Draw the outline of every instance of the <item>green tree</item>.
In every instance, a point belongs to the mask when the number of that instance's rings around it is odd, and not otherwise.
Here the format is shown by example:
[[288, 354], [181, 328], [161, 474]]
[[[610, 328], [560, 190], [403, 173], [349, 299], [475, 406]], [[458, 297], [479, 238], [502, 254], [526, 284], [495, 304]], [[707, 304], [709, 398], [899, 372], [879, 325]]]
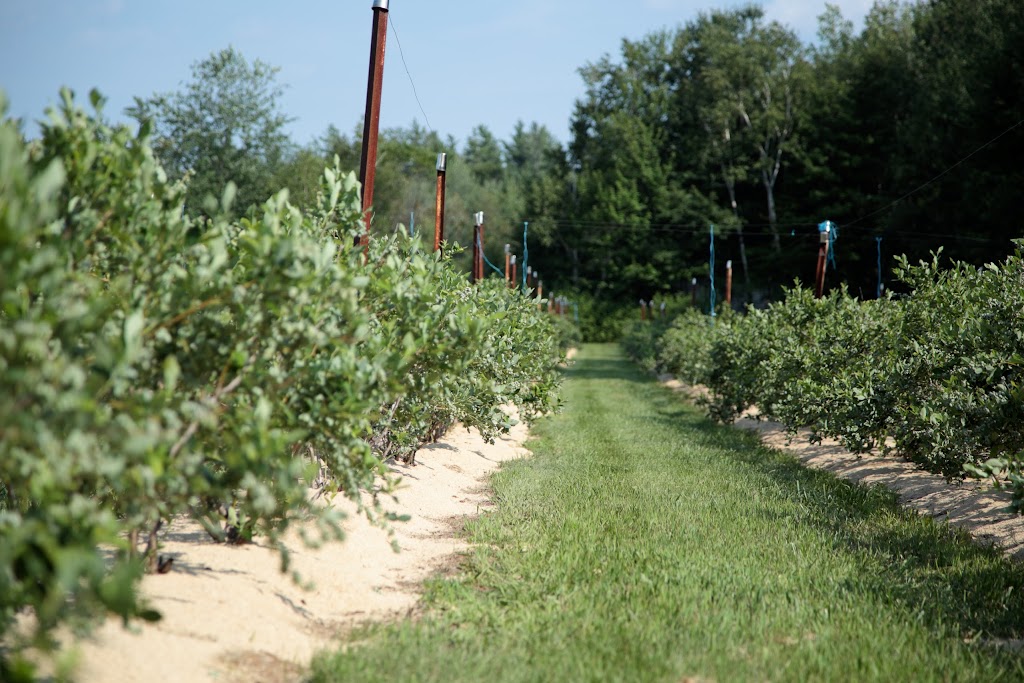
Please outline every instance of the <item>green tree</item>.
[[765, 198], [767, 216], [774, 252], [781, 252], [778, 222], [776, 188], [785, 157], [795, 143], [807, 81], [808, 67], [804, 57], [805, 50], [793, 32], [777, 22], [764, 23], [764, 12], [759, 6], [752, 5], [730, 12], [718, 12], [703, 16], [689, 29], [697, 34], [693, 42], [705, 54], [699, 79], [709, 91], [703, 99], [701, 117], [708, 135], [708, 144], [721, 147], [714, 154], [722, 168], [723, 181], [731, 186], [748, 171], [735, 162], [736, 155], [730, 147], [741, 131], [740, 143], [750, 150], [752, 159], [749, 172], [759, 179]]
[[153, 126], [155, 152], [169, 174], [176, 177], [190, 175], [186, 200], [187, 211], [194, 215], [206, 212], [207, 197], [220, 198], [227, 183], [232, 180], [237, 187], [236, 207], [242, 211], [267, 199], [274, 190], [274, 175], [288, 151], [289, 140], [284, 129], [289, 120], [279, 109], [282, 87], [276, 83], [277, 69], [258, 60], [249, 63], [241, 53], [230, 46], [192, 65], [192, 80], [177, 92], [155, 94], [147, 98], [135, 98], [135, 104], [127, 109], [127, 114], [143, 124]]
[[490, 130], [485, 125], [478, 125], [472, 132], [466, 142], [462, 158], [479, 182], [499, 182], [503, 180], [505, 170], [502, 155], [501, 145]]

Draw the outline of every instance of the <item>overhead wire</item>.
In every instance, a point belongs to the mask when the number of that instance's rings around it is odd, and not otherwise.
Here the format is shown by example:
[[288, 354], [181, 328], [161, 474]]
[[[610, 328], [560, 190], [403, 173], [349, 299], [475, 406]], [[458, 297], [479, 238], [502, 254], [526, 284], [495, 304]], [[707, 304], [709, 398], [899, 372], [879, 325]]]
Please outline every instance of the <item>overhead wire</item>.
[[[612, 232], [637, 227], [636, 225], [612, 222], [590, 221], [580, 221], [568, 218], [548, 220], [557, 227], [576, 227], [585, 228], [589, 232]], [[890, 230], [885, 233], [890, 236], [925, 239], [937, 238], [962, 240], [983, 243], [989, 243], [1003, 241], [999, 238], [993, 238], [908, 230]], [[706, 227], [696, 223], [690, 224], [648, 223], [643, 225], [649, 233], [679, 235], [692, 235], [696, 237], [706, 236]], [[799, 239], [818, 240], [818, 233], [779, 234], [780, 239], [787, 240]], [[771, 239], [775, 236], [769, 232], [743, 232], [743, 237], [748, 240]], [[808, 221], [798, 223], [779, 223], [777, 227], [813, 227], [817, 225]], [[744, 229], [769, 227], [769, 224], [755, 224], [743, 223]], [[726, 236], [733, 236], [737, 232], [728, 232]]]
[[889, 204], [873, 212], [848, 223], [844, 226], [847, 228], [890, 209], [911, 196], [931, 185], [1003, 137], [1022, 125], [1024, 125], [1024, 118], [1008, 128], [955, 163], [931, 179], [895, 200]]
[[411, 85], [414, 97], [424, 118], [428, 130], [432, 135], [434, 132], [430, 124], [429, 120], [418, 94], [416, 86], [404, 56], [404, 51], [401, 44], [397, 29], [394, 23], [392, 13], [388, 11], [388, 23], [392, 33], [395, 37], [396, 43], [398, 45], [400, 57]]
[[[929, 180], [882, 207], [842, 225], [846, 229], [853, 229], [860, 232], [855, 226], [892, 208], [903, 201], [933, 184], [993, 144], [1024, 124], [1024, 118], [1009, 127]], [[993, 243], [1005, 241], [1000, 238], [904, 230], [886, 230], [886, 235], [915, 239], [947, 239], [981, 243]], [[701, 236], [705, 234], [705, 226], [697, 223], [658, 223], [650, 222], [643, 224], [649, 232]], [[550, 221], [560, 227], [574, 226], [583, 227], [589, 230], [619, 230], [635, 226], [621, 223], [562, 218]], [[800, 221], [796, 222], [758, 223], [743, 223], [743, 229], [770, 228], [811, 228], [818, 224], [811, 222]], [[744, 239], [775, 238], [771, 233], [744, 233]], [[791, 234], [789, 238], [801, 237], [801, 235]], [[811, 238], [817, 238], [817, 234], [810, 234]]]
[[[892, 208], [935, 183], [969, 160], [1024, 124], [1023, 118], [929, 180], [882, 207], [847, 223], [842, 227], [849, 229]], [[901, 230], [887, 230], [886, 235], [913, 239], [951, 239], [981, 243], [993, 243], [1003, 241], [1002, 239]], [[399, 50], [399, 54], [419, 110], [430, 133], [434, 133], [408, 65], [393, 16], [388, 12], [388, 23]], [[648, 231], [660, 234], [691, 235], [695, 237], [705, 235], [706, 225], [679, 223], [651, 223], [645, 225]], [[555, 219], [550, 222], [560, 227], [574, 226], [606, 231], [619, 230], [635, 226], [620, 223], [571, 219]], [[790, 240], [797, 238], [817, 238], [814, 234], [795, 234], [795, 228], [815, 227], [814, 222], [793, 222], [761, 223], [743, 223], [743, 229], [772, 228], [792, 228], [791, 235], [778, 235]], [[777, 237], [773, 233], [756, 232], [743, 234], [745, 240]], [[494, 265], [487, 262], [491, 267], [498, 270]]]

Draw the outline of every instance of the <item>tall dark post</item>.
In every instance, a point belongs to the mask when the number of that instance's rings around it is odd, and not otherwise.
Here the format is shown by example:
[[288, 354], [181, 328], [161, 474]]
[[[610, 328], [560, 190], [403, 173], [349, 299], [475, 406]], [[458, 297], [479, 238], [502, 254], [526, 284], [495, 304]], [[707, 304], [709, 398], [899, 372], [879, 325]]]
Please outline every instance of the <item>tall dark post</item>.
[[360, 179], [362, 190], [362, 207], [366, 228], [366, 235], [361, 239], [362, 245], [368, 245], [371, 218], [369, 210], [373, 203], [374, 186], [377, 155], [379, 122], [385, 55], [389, 0], [373, 0], [372, 8], [374, 15], [369, 68], [360, 168]]
[[728, 260], [726, 264], [726, 304], [731, 307], [732, 299], [732, 290], [733, 274], [732, 261]]
[[828, 252], [830, 245], [831, 233], [830, 226], [826, 223], [819, 225], [820, 242], [816, 272], [816, 298], [822, 298], [823, 294]]
[[439, 153], [437, 159], [437, 179], [435, 213], [435, 228], [434, 251], [438, 251], [444, 239], [444, 219], [445, 203], [446, 181], [446, 169], [447, 155], [444, 153]]
[[480, 242], [480, 227], [478, 224], [474, 226], [472, 254], [471, 273], [471, 282], [475, 285], [478, 281], [479, 244]]
[[477, 212], [474, 216], [475, 220], [473, 252], [473, 260], [472, 281], [475, 283], [483, 279], [484, 275], [483, 262], [484, 212]]

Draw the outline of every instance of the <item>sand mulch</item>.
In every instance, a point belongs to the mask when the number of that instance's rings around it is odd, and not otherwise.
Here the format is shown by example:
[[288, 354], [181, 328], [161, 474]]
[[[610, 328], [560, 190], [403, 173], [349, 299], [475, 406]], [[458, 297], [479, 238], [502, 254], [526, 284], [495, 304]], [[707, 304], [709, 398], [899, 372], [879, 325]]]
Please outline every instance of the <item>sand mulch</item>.
[[[944, 477], [927, 472], [911, 462], [894, 457], [874, 454], [857, 455], [847, 450], [835, 439], [824, 439], [820, 445], [809, 442], [810, 430], [803, 430], [794, 436], [787, 434], [782, 424], [758, 419], [754, 408], [736, 421], [735, 426], [756, 431], [765, 445], [791, 453], [807, 466], [828, 471], [842, 478], [867, 485], [883, 485], [897, 493], [903, 506], [969, 532], [977, 541], [998, 546], [1007, 556], [1024, 561], [1024, 518], [1008, 511], [1011, 500], [1010, 493], [994, 490], [982, 483], [974, 481], [948, 482]], [[667, 377], [659, 377], [663, 383], [693, 400], [708, 392], [704, 387], [692, 387]]]
[[[319, 650], [339, 647], [338, 637], [365, 621], [407, 616], [414, 612], [423, 579], [458, 563], [458, 554], [467, 547], [456, 535], [467, 516], [475, 516], [490, 505], [485, 480], [503, 461], [525, 456], [526, 426], [518, 425], [505, 437], [489, 445], [475, 431], [453, 428], [442, 441], [419, 450], [415, 466], [396, 465], [392, 469], [401, 479], [397, 503], [389, 502], [386, 509], [413, 516], [410, 521], [391, 525], [401, 552], [394, 553], [388, 534], [353, 513], [346, 522], [347, 540], [314, 550], [305, 548], [296, 535], [288, 543], [294, 568], [316, 586], [306, 591], [281, 572], [278, 556], [261, 545], [227, 546], [213, 543], [199, 527], [181, 521], [166, 532], [160, 554], [175, 558], [169, 574], [146, 576], [141, 588], [164, 617], [159, 623], [124, 629], [113, 619], [98, 630], [95, 639], [81, 643], [80, 679], [83, 683], [245, 681], [298, 681], [312, 657]], [[352, 511], [351, 503], [340, 498], [334, 503]]]

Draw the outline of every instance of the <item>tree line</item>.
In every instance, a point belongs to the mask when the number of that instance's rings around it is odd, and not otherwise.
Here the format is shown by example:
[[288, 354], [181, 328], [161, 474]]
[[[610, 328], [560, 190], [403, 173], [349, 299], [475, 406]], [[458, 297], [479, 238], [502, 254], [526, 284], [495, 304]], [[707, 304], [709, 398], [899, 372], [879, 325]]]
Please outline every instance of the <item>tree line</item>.
[[[622, 303], [688, 291], [693, 277], [708, 281], [709, 225], [716, 226], [718, 266], [734, 261], [737, 302], [760, 302], [797, 279], [812, 282], [818, 244], [817, 223], [828, 219], [839, 225], [835, 269], [828, 273], [831, 286], [845, 281], [855, 295], [875, 296], [879, 280], [887, 285], [895, 254], [923, 260], [940, 247], [946, 257], [977, 264], [1005, 258], [1020, 231], [1015, 200], [1024, 177], [1024, 6], [1016, 0], [877, 0], [859, 31], [831, 4], [819, 18], [818, 41], [806, 44], [785, 24], [768, 20], [759, 5], [705, 12], [688, 23], [621, 43], [620, 50], [580, 69], [586, 92], [575, 104], [569, 141], [563, 147], [543, 125], [520, 123], [507, 141], [498, 140], [486, 126], [478, 126], [463, 144], [417, 125], [382, 131], [374, 218], [379, 229], [433, 229], [434, 160], [439, 151], [449, 152], [448, 237], [468, 245], [475, 210], [487, 215], [488, 255], [495, 261], [506, 243], [521, 251], [522, 222], [530, 221], [531, 263], [551, 287]], [[181, 92], [138, 100], [131, 114], [155, 127], [157, 152], [170, 172], [191, 173], [192, 205], [197, 212], [228, 178], [202, 179], [210, 166], [239, 184], [238, 207], [254, 204], [278, 187], [289, 187], [296, 202], [311, 201], [322, 166], [338, 155], [344, 168], [358, 166], [361, 135], [330, 128], [313, 145], [297, 146], [282, 133], [288, 120], [277, 107], [276, 70], [228, 49], [193, 67], [194, 83]]]
[[707, 276], [709, 223], [724, 237], [718, 245], [719, 266], [733, 259], [740, 293], [746, 301], [769, 295], [796, 279], [813, 282], [820, 221], [833, 220], [840, 230], [836, 248], [838, 272], [828, 274], [832, 283], [847, 282], [855, 294], [875, 296], [878, 277], [888, 279], [893, 255], [906, 254], [914, 261], [941, 247], [947, 257], [978, 263], [1004, 259], [1021, 230], [1014, 200], [1024, 176], [1019, 162], [1024, 146], [1024, 5], [1013, 0], [937, 0], [915, 4], [881, 0], [871, 9], [859, 34], [833, 5], [819, 19], [819, 42], [804, 45], [789, 27], [766, 19], [759, 5], [705, 13], [686, 25], [622, 43], [620, 54], [585, 66], [581, 72], [587, 89], [573, 116], [561, 213], [548, 214], [545, 227], [573, 248], [537, 258], [568, 258], [574, 266], [572, 275], [613, 297], [630, 298], [685, 289], [692, 276]]

